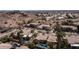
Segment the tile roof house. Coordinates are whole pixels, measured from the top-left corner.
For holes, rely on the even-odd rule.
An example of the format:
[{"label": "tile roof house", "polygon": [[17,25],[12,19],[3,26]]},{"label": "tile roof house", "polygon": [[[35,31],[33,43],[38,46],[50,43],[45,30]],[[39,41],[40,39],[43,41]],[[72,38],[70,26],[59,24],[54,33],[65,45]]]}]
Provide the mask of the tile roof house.
[{"label": "tile roof house", "polygon": [[56,42],[56,36],[50,34],[46,34],[40,33],[36,35],[38,36],[34,39],[41,40],[45,40],[49,42]]},{"label": "tile roof house", "polygon": [[26,25],[29,27],[36,28],[38,28],[36,27],[40,24],[36,23],[30,23]]},{"label": "tile roof house", "polygon": [[47,40],[47,34],[45,34],[43,35],[42,33],[38,33],[36,38],[34,39],[41,40]]},{"label": "tile roof house", "polygon": [[79,35],[71,35],[66,37],[68,41],[70,44],[75,43],[79,43]]},{"label": "tile roof house", "polygon": [[38,25],[38,29],[50,30],[48,29],[50,29],[50,25],[47,25],[43,24],[39,26]]},{"label": "tile roof house", "polygon": [[56,40],[56,36],[50,35],[49,36],[47,40],[49,42],[58,42]]}]

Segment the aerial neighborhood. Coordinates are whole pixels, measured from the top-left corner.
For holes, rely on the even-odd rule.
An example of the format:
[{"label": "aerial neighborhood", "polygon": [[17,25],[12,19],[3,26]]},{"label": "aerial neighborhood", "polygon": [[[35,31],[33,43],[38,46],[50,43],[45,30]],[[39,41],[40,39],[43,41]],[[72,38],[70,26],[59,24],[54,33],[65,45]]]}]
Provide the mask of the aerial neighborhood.
[{"label": "aerial neighborhood", "polygon": [[39,11],[41,10],[37,11],[22,11],[15,10],[11,11],[0,11],[0,49],[78,49],[79,47],[79,11],[77,10],[72,10],[74,11],[68,10],[58,10],[60,11],[55,10],[51,10],[43,11],[45,10]]}]

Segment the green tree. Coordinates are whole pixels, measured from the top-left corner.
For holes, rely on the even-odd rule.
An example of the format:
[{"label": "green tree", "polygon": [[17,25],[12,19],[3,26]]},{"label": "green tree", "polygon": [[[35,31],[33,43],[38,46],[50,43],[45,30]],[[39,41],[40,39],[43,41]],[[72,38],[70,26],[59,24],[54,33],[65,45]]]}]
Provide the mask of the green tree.
[{"label": "green tree", "polygon": [[65,36],[65,34],[66,33],[62,32],[60,24],[57,22],[56,23],[54,30],[56,34],[57,38],[57,47],[58,49],[62,48],[62,43]]},{"label": "green tree", "polygon": [[29,42],[27,46],[31,49],[34,49],[35,48],[35,44],[33,42]]},{"label": "green tree", "polygon": [[23,35],[23,31],[21,29],[17,34],[18,39],[20,39]]},{"label": "green tree", "polygon": [[63,39],[62,46],[62,48],[66,49],[69,48],[69,44],[67,39]]},{"label": "green tree", "polygon": [[12,40],[8,37],[10,36],[6,36],[0,40],[2,41],[0,42],[7,43],[5,42],[10,42]]},{"label": "green tree", "polygon": [[22,35],[23,37],[23,31],[21,29],[17,34],[18,39],[20,44],[22,44],[23,40]]}]

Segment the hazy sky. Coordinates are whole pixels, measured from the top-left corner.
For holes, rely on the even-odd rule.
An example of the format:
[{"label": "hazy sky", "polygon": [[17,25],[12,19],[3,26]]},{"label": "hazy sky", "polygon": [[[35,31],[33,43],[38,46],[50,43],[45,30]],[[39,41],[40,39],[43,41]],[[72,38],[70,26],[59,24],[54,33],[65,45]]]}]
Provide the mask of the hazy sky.
[{"label": "hazy sky", "polygon": [[58,10],[56,9],[63,10],[69,10],[67,9],[71,10],[74,9],[74,10],[78,9],[79,11],[79,4],[78,6],[79,2],[78,0],[0,0],[0,10],[7,10],[5,9],[12,10],[16,10],[14,9],[19,10],[19,9],[24,10]]}]

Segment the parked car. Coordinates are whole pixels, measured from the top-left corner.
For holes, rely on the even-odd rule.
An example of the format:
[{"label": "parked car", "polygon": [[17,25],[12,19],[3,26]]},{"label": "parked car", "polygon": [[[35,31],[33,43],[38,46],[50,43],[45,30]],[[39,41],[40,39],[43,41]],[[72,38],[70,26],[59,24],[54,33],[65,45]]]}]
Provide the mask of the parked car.
[{"label": "parked car", "polygon": [[48,45],[46,44],[38,43],[40,44],[36,44],[36,48],[41,49],[48,49]]}]

